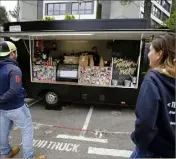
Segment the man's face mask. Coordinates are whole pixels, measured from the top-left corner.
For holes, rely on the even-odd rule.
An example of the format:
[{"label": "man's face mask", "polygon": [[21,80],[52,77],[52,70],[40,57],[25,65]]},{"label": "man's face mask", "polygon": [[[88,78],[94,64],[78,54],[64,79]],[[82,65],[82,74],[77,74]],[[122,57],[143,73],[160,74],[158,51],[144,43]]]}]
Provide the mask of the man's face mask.
[{"label": "man's face mask", "polygon": [[53,47],[53,50],[56,51],[58,49],[55,47]]},{"label": "man's face mask", "polygon": [[16,49],[14,52],[13,50],[13,58],[16,60],[18,56],[17,51]]}]

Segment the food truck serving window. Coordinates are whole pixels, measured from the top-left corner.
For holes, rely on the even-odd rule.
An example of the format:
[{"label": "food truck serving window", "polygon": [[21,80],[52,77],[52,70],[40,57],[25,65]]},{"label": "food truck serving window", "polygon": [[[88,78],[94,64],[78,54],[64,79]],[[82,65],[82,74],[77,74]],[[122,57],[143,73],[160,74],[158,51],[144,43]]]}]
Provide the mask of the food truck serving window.
[{"label": "food truck serving window", "polygon": [[43,82],[54,83],[65,82],[77,85],[85,85],[111,87],[134,88],[138,88],[138,75],[140,59],[139,57],[141,49],[140,48],[141,40],[122,40],[104,39],[106,40],[83,38],[64,39],[56,37],[49,37],[45,38],[41,37],[33,37],[31,41],[31,66],[32,82]]}]

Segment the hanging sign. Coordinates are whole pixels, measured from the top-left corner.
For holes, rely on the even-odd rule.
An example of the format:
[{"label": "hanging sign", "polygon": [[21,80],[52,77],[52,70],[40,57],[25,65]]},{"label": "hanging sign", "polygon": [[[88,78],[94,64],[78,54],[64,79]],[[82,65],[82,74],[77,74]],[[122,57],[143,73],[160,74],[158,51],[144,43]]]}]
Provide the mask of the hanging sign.
[{"label": "hanging sign", "polygon": [[21,26],[20,25],[17,25],[13,26],[9,26],[9,32],[21,32]]}]

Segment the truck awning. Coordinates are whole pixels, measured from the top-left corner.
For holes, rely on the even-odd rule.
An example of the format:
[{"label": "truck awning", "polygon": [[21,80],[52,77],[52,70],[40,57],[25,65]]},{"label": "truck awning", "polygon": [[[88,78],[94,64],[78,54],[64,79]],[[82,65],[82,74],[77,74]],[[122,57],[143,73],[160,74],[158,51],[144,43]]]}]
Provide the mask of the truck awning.
[{"label": "truck awning", "polygon": [[2,32],[0,33],[0,37],[7,37],[17,39],[29,39],[29,38],[33,40],[37,39],[50,40],[139,40],[149,38],[152,36],[154,36],[154,37],[164,33],[168,31],[169,30],[152,30],[134,31],[136,30],[128,31],[130,30],[126,31],[125,30],[123,31],[106,31],[80,32],[65,32],[51,31],[33,32]]}]

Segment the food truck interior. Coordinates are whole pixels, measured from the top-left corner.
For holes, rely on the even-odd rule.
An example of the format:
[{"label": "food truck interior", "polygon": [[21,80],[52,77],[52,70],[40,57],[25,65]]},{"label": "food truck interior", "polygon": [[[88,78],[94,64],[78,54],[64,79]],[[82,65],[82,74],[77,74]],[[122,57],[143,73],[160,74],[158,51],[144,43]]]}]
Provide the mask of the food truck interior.
[{"label": "food truck interior", "polygon": [[[33,38],[32,43],[32,74],[31,74],[33,82],[41,82],[54,83],[67,82],[67,84],[92,85],[108,87],[122,87],[137,88],[137,72],[139,64],[140,46],[140,41],[136,40],[85,40],[49,40],[45,37],[40,40],[36,40],[36,38]],[[131,50],[134,52],[130,54]]]},{"label": "food truck interior", "polygon": [[[18,33],[13,33],[9,32],[8,28],[11,24],[6,25],[5,30],[4,37],[9,38],[17,45],[19,57],[18,60],[23,73],[23,83],[29,97],[36,98],[43,98],[46,102],[46,109],[56,109],[60,107],[60,103],[64,102],[68,103],[85,104],[97,104],[109,106],[135,106],[136,101],[142,78],[143,68],[146,68],[143,59],[146,40],[152,35],[157,35],[161,34],[161,31],[146,31],[144,28],[143,31],[134,29],[128,30],[120,30],[113,31],[108,29],[101,31],[91,29],[88,31],[81,31],[76,29],[73,31],[67,31],[67,32],[59,30],[59,32],[54,30],[50,31],[32,31],[28,32],[29,27],[33,22],[28,23],[30,24],[25,31]],[[77,24],[84,24],[86,21],[78,22],[70,22]],[[91,24],[95,23],[99,29],[101,24],[96,24],[96,20]],[[109,22],[114,22],[113,20],[109,20]],[[56,22],[60,24],[65,22]],[[22,27],[25,23],[21,23]],[[39,24],[40,22],[34,22]]]}]

